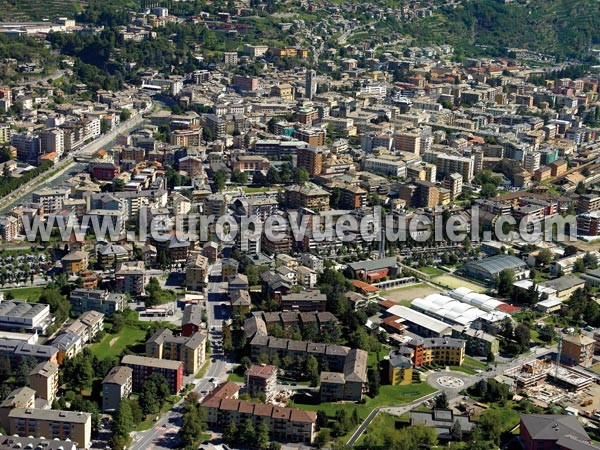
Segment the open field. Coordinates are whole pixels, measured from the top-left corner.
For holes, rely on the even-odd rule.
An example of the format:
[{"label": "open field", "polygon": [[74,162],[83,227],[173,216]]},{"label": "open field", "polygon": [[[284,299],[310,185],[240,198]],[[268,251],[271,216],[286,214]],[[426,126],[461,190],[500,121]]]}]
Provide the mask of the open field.
[{"label": "open field", "polygon": [[398,304],[401,304],[405,306],[410,306],[410,301],[418,297],[422,298],[433,293],[439,293],[440,290],[424,283],[419,283],[413,285],[387,291],[382,294],[382,296]]},{"label": "open field", "polygon": [[442,270],[435,267],[428,266],[425,266],[417,268],[417,270],[433,277],[441,276],[442,275],[446,273]]},{"label": "open field", "polygon": [[456,277],[450,274],[446,274],[432,278],[432,281],[445,287],[449,289],[455,289],[459,287],[465,287],[474,291],[481,293],[486,292],[487,289],[483,286],[467,281],[461,278]]},{"label": "open field", "polygon": [[338,410],[345,409],[350,414],[356,409],[362,421],[375,407],[385,406],[400,405],[413,402],[424,396],[435,392],[435,389],[425,382],[402,386],[382,385],[380,388],[379,395],[372,399],[366,396],[366,404],[360,404],[351,402],[345,403],[318,403],[317,399],[313,402],[305,401],[301,399],[296,402],[290,402],[290,406],[305,410],[315,411],[324,410],[330,418],[333,418]]},{"label": "open field", "polygon": [[24,288],[18,288],[2,290],[1,292],[5,295],[10,292],[14,296],[15,300],[25,300],[28,302],[38,302],[41,295],[45,287],[26,287]]},{"label": "open field", "polygon": [[101,360],[111,357],[120,355],[126,346],[134,345],[144,341],[146,334],[144,330],[127,326],[125,326],[118,334],[106,334],[100,343],[93,344],[90,348],[91,352]]}]

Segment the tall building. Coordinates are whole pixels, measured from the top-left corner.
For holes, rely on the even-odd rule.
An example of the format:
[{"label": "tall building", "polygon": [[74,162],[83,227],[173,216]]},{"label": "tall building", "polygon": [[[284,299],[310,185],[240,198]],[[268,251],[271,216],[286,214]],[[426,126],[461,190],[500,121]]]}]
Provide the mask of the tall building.
[{"label": "tall building", "polygon": [[85,449],[90,448],[91,444],[91,414],[82,412],[70,411],[16,408],[9,412],[9,420],[10,424],[9,433],[23,436],[44,437],[50,440],[54,439],[69,440],[75,442],[78,448]]},{"label": "tall building", "polygon": [[408,131],[404,132],[398,133],[394,135],[394,147],[396,151],[413,153],[416,155],[420,155],[421,151],[421,137],[420,133],[412,131]]},{"label": "tall building", "polygon": [[123,398],[128,398],[132,391],[133,376],[133,372],[131,368],[122,366],[116,366],[108,373],[102,382],[102,390],[103,398],[102,411],[116,411]]},{"label": "tall building", "polygon": [[39,137],[28,133],[19,133],[17,134],[13,134],[11,138],[11,145],[15,147],[17,151],[17,156],[18,160],[26,162],[33,165],[37,165],[38,157],[42,151],[41,150],[41,141]]},{"label": "tall building", "polygon": [[133,370],[133,391],[140,392],[146,380],[155,373],[163,375],[167,381],[172,394],[177,394],[183,387],[184,367],[182,362],[178,361],[165,360],[156,358],[133,355],[126,355],[121,359],[121,364]]},{"label": "tall building", "polygon": [[205,362],[206,336],[199,331],[190,336],[175,336],[171,330],[167,329],[157,331],[146,343],[146,355],[149,357],[183,362],[184,368],[186,374],[195,374]]},{"label": "tall building", "polygon": [[579,335],[567,336],[563,338],[561,357],[561,361],[565,364],[572,365],[580,365],[588,368],[592,363],[594,354],[595,342],[592,338],[581,334]]},{"label": "tall building", "polygon": [[304,148],[298,149],[297,156],[297,165],[299,169],[303,169],[307,171],[311,178],[321,174],[322,170],[323,158],[323,150],[319,148],[313,147],[308,147]]},{"label": "tall building", "polygon": [[454,200],[461,195],[462,191],[463,178],[460,174],[456,173],[452,173],[445,176],[443,182],[443,188],[450,190],[451,199]]},{"label": "tall building", "polygon": [[52,404],[58,391],[59,383],[58,377],[59,367],[57,363],[48,361],[39,364],[28,374],[27,379],[28,385],[35,390],[37,396],[46,400],[48,404]]},{"label": "tall building", "polygon": [[41,147],[41,152],[48,153],[55,152],[59,158],[63,155],[65,147],[64,142],[64,134],[63,129],[47,129],[40,132],[39,135]]},{"label": "tall building", "polygon": [[440,154],[442,153],[436,155],[435,164],[437,168],[437,175],[442,178],[448,174],[459,173],[463,178],[464,182],[469,183],[471,182],[474,176],[474,159],[469,157],[462,157],[451,154]]},{"label": "tall building", "polygon": [[316,95],[317,87],[317,76],[316,71],[311,69],[306,71],[305,94],[306,98],[311,99]]}]

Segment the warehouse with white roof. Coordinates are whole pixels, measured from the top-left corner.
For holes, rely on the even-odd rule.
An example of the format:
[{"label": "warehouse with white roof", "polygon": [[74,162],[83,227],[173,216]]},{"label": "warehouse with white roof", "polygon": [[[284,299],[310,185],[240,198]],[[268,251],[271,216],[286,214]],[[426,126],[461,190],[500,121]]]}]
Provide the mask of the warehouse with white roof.
[{"label": "warehouse with white roof", "polygon": [[479,293],[465,287],[459,287],[449,293],[450,297],[483,310],[489,312],[501,309],[505,304],[505,303],[485,294]]},{"label": "warehouse with white roof", "polygon": [[479,320],[490,323],[494,323],[502,320],[509,316],[506,313],[494,310],[488,311],[441,294],[431,294],[424,298],[416,298],[411,303],[411,308],[421,312],[439,320],[455,325],[469,326],[472,323]]}]

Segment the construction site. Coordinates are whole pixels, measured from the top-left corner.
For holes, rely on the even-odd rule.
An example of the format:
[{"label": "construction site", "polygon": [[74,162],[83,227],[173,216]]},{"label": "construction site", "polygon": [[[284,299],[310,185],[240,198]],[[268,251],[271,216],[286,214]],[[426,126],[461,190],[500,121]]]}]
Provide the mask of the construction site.
[{"label": "construction site", "polygon": [[595,398],[593,391],[599,391],[598,387],[594,382],[593,377],[558,364],[549,360],[536,360],[508,370],[503,374],[514,380],[519,391],[542,406],[552,403],[559,403],[565,406],[581,405],[584,400],[590,398]]}]

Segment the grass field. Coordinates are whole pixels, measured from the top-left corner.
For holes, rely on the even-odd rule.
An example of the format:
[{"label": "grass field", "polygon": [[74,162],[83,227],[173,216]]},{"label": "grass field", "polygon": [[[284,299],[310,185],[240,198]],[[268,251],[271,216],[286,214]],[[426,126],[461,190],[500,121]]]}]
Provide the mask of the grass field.
[{"label": "grass field", "polygon": [[465,287],[479,293],[483,293],[487,291],[486,287],[467,281],[461,278],[456,277],[450,274],[446,274],[439,276],[435,277],[432,281],[445,287],[451,289],[455,289],[459,287]]},{"label": "grass field", "polygon": [[45,287],[26,287],[24,288],[18,288],[2,290],[1,292],[5,295],[10,292],[16,300],[25,300],[29,302],[38,302],[41,295]]},{"label": "grass field", "polygon": [[485,363],[471,357],[467,356],[465,356],[463,364],[463,366],[465,366],[476,369],[484,370],[488,367]]},{"label": "grass field", "polygon": [[245,382],[245,381],[244,377],[234,372],[228,375],[228,381],[237,382],[241,383]]},{"label": "grass field", "polygon": [[144,330],[127,326],[125,326],[118,334],[108,334],[103,338],[101,342],[94,344],[90,347],[91,352],[101,360],[114,356],[119,356],[125,348],[127,346],[133,345],[144,342],[146,334]]},{"label": "grass field", "polygon": [[443,275],[447,273],[442,270],[435,267],[428,266],[425,266],[417,268],[417,270],[433,277],[435,277]]},{"label": "grass field", "polygon": [[425,383],[418,383],[404,386],[382,385],[378,396],[372,399],[368,397],[365,404],[349,403],[318,403],[315,398],[315,403],[302,401],[294,402],[290,402],[290,406],[305,410],[316,411],[320,410],[325,411],[330,418],[333,418],[338,410],[345,409],[350,413],[356,408],[362,421],[375,407],[397,405],[410,403],[424,396],[435,392],[435,389]]},{"label": "grass field", "polygon": [[440,292],[440,290],[424,283],[419,283],[408,286],[386,291],[380,295],[398,304],[410,307],[410,302],[417,297],[424,297],[431,294]]}]

